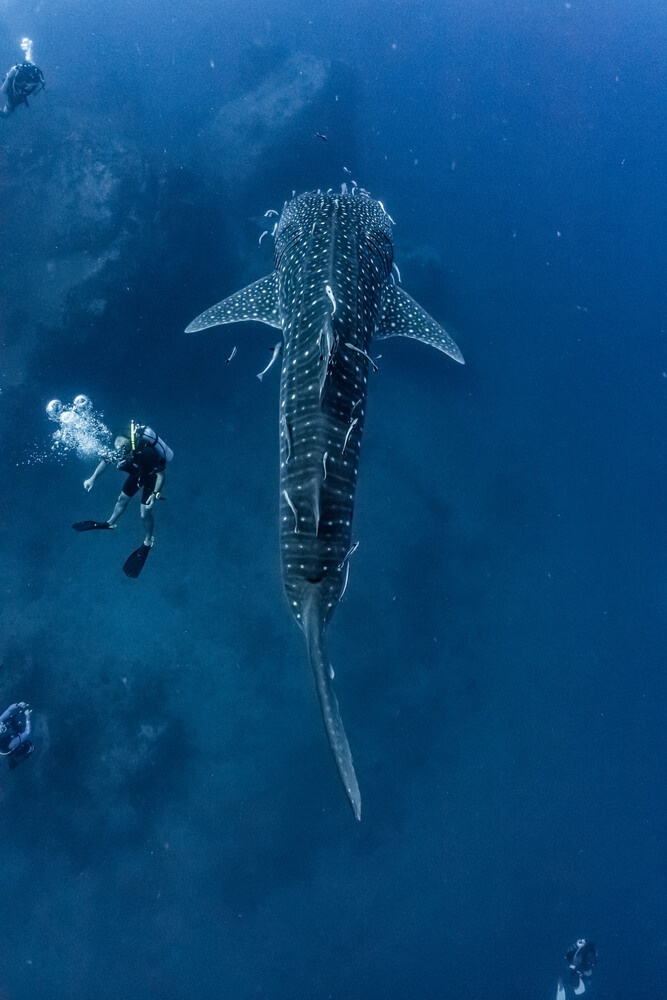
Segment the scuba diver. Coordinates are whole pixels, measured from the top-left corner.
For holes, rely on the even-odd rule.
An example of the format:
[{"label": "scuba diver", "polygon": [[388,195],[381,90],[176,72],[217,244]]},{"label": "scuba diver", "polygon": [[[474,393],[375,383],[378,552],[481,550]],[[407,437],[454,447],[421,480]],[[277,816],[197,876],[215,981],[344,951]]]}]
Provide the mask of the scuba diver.
[{"label": "scuba diver", "polygon": [[42,72],[32,61],[32,41],[24,37],[21,43],[21,47],[26,55],[26,61],[17,64],[8,71],[0,88],[5,100],[5,107],[0,109],[0,116],[9,117],[21,103],[28,106],[28,98],[46,87]]},{"label": "scuba diver", "polygon": [[14,768],[34,751],[34,745],[30,739],[31,731],[30,715],[31,709],[24,701],[10,705],[0,717],[0,755],[7,756],[10,769]]},{"label": "scuba diver", "polygon": [[166,465],[173,459],[173,452],[152,428],[131,421],[129,433],[123,432],[117,435],[114,442],[115,454],[111,457],[102,459],[90,478],[84,481],[84,488],[90,493],[98,476],[111,464],[115,464],[119,471],[126,472],[127,477],[110,518],[104,522],[90,521],[77,522],[71,526],[78,532],[116,528],[116,523],[125,511],[131,498],[142,488],[141,517],[145,532],[143,544],[129,556],[122,568],[128,577],[136,578],[140,574],[154,541],[154,521],[153,506],[160,497],[165,478]]},{"label": "scuba diver", "polygon": [[582,938],[577,940],[566,952],[564,958],[567,963],[567,969],[559,980],[556,1000],[567,1000],[571,997],[583,994],[592,975],[593,969],[597,961],[597,954],[595,944]]}]

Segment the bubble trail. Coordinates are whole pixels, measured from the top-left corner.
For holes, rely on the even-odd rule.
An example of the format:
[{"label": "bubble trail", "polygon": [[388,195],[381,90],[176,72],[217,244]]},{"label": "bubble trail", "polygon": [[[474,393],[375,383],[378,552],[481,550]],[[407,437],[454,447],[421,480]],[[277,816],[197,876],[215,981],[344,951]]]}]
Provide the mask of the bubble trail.
[{"label": "bubble trail", "polygon": [[46,412],[50,420],[58,424],[58,428],[52,433],[49,451],[32,455],[32,462],[41,462],[53,457],[62,461],[72,453],[82,459],[111,459],[114,453],[110,430],[104,422],[103,413],[94,410],[91,399],[83,394],[78,394],[71,404],[64,404],[58,399],[51,400],[46,407]]}]

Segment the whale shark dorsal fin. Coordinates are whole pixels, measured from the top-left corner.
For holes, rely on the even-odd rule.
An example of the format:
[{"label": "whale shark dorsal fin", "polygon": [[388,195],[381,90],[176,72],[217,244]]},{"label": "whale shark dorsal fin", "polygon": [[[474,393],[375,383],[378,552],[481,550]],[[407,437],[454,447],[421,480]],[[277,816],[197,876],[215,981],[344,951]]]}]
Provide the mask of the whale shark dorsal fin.
[{"label": "whale shark dorsal fin", "polygon": [[403,336],[415,339],[434,347],[450,356],[459,363],[464,363],[463,355],[451,335],[441,326],[408,294],[390,281],[385,286],[382,312],[375,338],[380,339],[395,336]]},{"label": "whale shark dorsal fin", "polygon": [[185,333],[197,332],[218,325],[251,320],[262,322],[282,330],[279,311],[278,273],[274,271],[269,275],[249,285],[219,302],[202,313],[187,326]]}]

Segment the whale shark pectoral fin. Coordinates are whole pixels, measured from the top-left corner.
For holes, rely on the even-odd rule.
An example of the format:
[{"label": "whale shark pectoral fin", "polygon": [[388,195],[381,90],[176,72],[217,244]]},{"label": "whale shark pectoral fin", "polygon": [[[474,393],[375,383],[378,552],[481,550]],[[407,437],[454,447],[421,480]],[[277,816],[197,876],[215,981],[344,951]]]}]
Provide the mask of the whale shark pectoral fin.
[{"label": "whale shark pectoral fin", "polygon": [[282,324],[280,318],[278,286],[278,273],[274,271],[269,275],[249,285],[221,301],[202,313],[187,326],[185,333],[197,332],[218,325],[251,320],[262,322],[282,330]]},{"label": "whale shark pectoral fin", "polygon": [[305,636],[310,660],[313,671],[324,724],[332,753],[356,820],[361,820],[361,798],[351,752],[344,728],[335,694],[330,684],[333,673],[325,647],[323,626],[320,617],[319,596],[313,586],[311,598],[305,602],[302,611],[302,626]]},{"label": "whale shark pectoral fin", "polygon": [[413,299],[402,289],[388,281],[384,290],[382,312],[375,338],[380,339],[396,336],[403,336],[415,339],[434,347],[450,356],[459,363],[464,363],[463,355],[451,335],[439,324]]}]

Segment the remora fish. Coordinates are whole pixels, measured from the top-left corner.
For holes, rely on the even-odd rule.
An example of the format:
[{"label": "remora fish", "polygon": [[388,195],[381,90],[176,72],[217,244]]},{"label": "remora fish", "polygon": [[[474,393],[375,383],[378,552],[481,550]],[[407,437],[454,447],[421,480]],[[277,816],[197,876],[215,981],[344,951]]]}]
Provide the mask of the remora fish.
[{"label": "remora fish", "polygon": [[282,330],[284,341],[280,394],[280,541],[284,587],[294,617],[304,633],[331,750],[356,818],[360,819],[361,799],[350,750],[330,680],[333,676],[325,645],[325,631],[348,580],[351,528],[372,341],[401,335],[428,343],[463,364],[463,357],[452,337],[392,280],[393,248],[390,220],[382,205],[363,192],[348,194],[344,186],[341,194],[305,193],[286,203],[275,232],[274,271],[202,313],[187,328],[187,333],[242,320],[260,321]]}]

